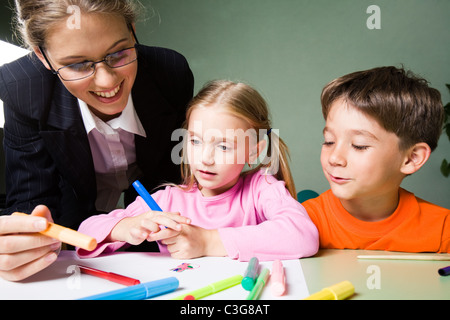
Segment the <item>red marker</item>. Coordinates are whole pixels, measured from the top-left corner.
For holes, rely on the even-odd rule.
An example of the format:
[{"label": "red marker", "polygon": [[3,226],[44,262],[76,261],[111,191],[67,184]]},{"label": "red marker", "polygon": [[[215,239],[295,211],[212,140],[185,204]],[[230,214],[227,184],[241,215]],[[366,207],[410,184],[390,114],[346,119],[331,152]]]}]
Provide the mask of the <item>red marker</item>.
[{"label": "red marker", "polygon": [[120,275],[115,273],[103,271],[88,267],[79,265],[78,266],[80,269],[81,273],[87,274],[105,279],[110,281],[128,286],[132,286],[135,285],[140,284],[140,281],[136,279]]}]

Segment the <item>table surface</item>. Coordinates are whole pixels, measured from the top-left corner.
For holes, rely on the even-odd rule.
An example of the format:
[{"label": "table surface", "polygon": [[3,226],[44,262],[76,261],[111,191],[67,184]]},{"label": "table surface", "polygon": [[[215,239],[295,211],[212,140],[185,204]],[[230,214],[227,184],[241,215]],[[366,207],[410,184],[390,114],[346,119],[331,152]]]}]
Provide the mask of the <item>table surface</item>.
[{"label": "table surface", "polygon": [[[177,278],[179,285],[176,291],[151,298],[159,300],[168,300],[204,287],[216,282],[238,275],[243,275],[248,266],[248,262],[242,262],[224,257],[206,257],[194,259],[180,260],[171,258],[170,254],[165,254],[146,252],[118,252],[99,256],[95,258],[80,259],[74,251],[62,250],[56,262],[40,272],[23,281],[17,282],[9,282],[0,278],[0,300],[7,299],[33,300],[37,299],[48,300],[71,300],[89,297],[94,295],[124,288],[124,285],[115,283],[101,278],[86,274],[82,274],[77,266],[80,265],[123,275],[139,280],[143,283],[173,277]],[[305,279],[298,259],[283,261],[288,289],[282,297],[274,296],[272,292],[270,278],[260,297],[261,300],[299,300],[309,295]],[[203,298],[207,300],[245,300],[249,293],[240,284]],[[272,269],[273,261],[260,261],[260,269],[265,268]],[[182,263],[189,263],[190,268],[180,268]]]},{"label": "table surface", "polygon": [[[311,294],[324,288],[345,280],[351,281],[355,288],[355,295],[350,299],[359,300],[430,300],[450,300],[450,276],[441,276],[437,273],[439,269],[450,265],[450,261],[428,261],[406,260],[362,260],[357,258],[358,255],[394,255],[400,253],[379,251],[355,250],[321,250],[314,257],[301,259],[301,263],[309,290]],[[441,256],[450,256],[446,254],[430,254]]]},{"label": "table surface", "polygon": [[[261,299],[277,300],[282,299],[301,299],[320,290],[345,280],[351,281],[355,288],[355,293],[350,299],[355,300],[450,300],[450,276],[440,276],[437,270],[450,265],[450,261],[382,260],[362,260],[357,258],[358,255],[376,255],[397,254],[392,252],[355,250],[321,250],[314,257],[285,261],[287,288],[287,294],[281,297],[274,297],[269,289],[264,289]],[[98,293],[114,290],[124,286],[87,275],[76,276],[71,267],[80,264],[141,279],[142,283],[175,275],[180,280],[180,291],[158,298],[168,299],[185,291],[189,291],[236,274],[243,274],[248,264],[225,258],[204,258],[182,261],[156,253],[132,253],[120,252],[91,259],[79,259],[73,251],[63,251],[56,262],[46,269],[24,281],[15,283],[0,279],[0,299],[76,299]],[[247,293],[239,285],[208,298],[215,299],[236,300],[245,299]],[[189,262],[200,268],[178,273],[170,270],[182,262]],[[450,254],[430,254],[442,257],[450,257]],[[272,262],[261,262],[271,269]],[[306,292],[301,291],[304,286]]]}]

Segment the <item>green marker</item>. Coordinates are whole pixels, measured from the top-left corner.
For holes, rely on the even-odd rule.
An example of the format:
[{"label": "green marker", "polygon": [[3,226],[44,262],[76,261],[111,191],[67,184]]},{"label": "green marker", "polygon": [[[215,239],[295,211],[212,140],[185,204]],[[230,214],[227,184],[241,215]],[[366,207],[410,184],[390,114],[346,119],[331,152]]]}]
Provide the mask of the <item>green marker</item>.
[{"label": "green marker", "polygon": [[258,299],[258,298],[266,283],[268,279],[270,274],[268,269],[264,268],[257,279],[255,284],[252,290],[249,294],[247,298],[247,300],[254,300]]},{"label": "green marker", "polygon": [[198,289],[187,294],[182,295],[174,298],[171,300],[196,300],[201,299],[205,297],[219,292],[239,284],[242,280],[243,276],[241,275],[237,275],[211,284],[208,285],[208,286]]}]

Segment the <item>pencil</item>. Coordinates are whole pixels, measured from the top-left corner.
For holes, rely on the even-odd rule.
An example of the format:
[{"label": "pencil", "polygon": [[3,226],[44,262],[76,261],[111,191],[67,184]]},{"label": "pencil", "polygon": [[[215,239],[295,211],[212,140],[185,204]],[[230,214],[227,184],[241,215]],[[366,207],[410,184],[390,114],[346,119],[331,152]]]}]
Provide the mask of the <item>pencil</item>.
[{"label": "pencil", "polygon": [[380,260],[410,260],[431,261],[450,261],[450,255],[358,255],[357,257],[358,259],[373,260],[379,259]]}]

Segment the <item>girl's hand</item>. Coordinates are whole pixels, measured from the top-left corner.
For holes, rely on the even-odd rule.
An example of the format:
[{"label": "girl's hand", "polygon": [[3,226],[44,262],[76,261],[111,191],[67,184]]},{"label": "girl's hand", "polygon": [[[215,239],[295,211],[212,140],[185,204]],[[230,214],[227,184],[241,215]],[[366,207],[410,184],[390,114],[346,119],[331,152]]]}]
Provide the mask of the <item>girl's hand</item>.
[{"label": "girl's hand", "polygon": [[188,259],[206,256],[226,256],[227,253],[220,238],[220,236],[217,230],[210,230],[191,225],[180,225],[181,229],[177,234],[161,241],[161,243],[167,245],[167,248],[173,258],[180,259]]},{"label": "girl's hand", "polygon": [[190,224],[190,219],[182,216],[178,213],[154,211],[150,211],[134,217],[128,217],[123,219],[113,228],[107,241],[111,242],[116,241],[124,241],[133,245],[137,245],[141,243],[145,240],[152,241],[158,240],[178,234],[181,229],[181,224]]}]

